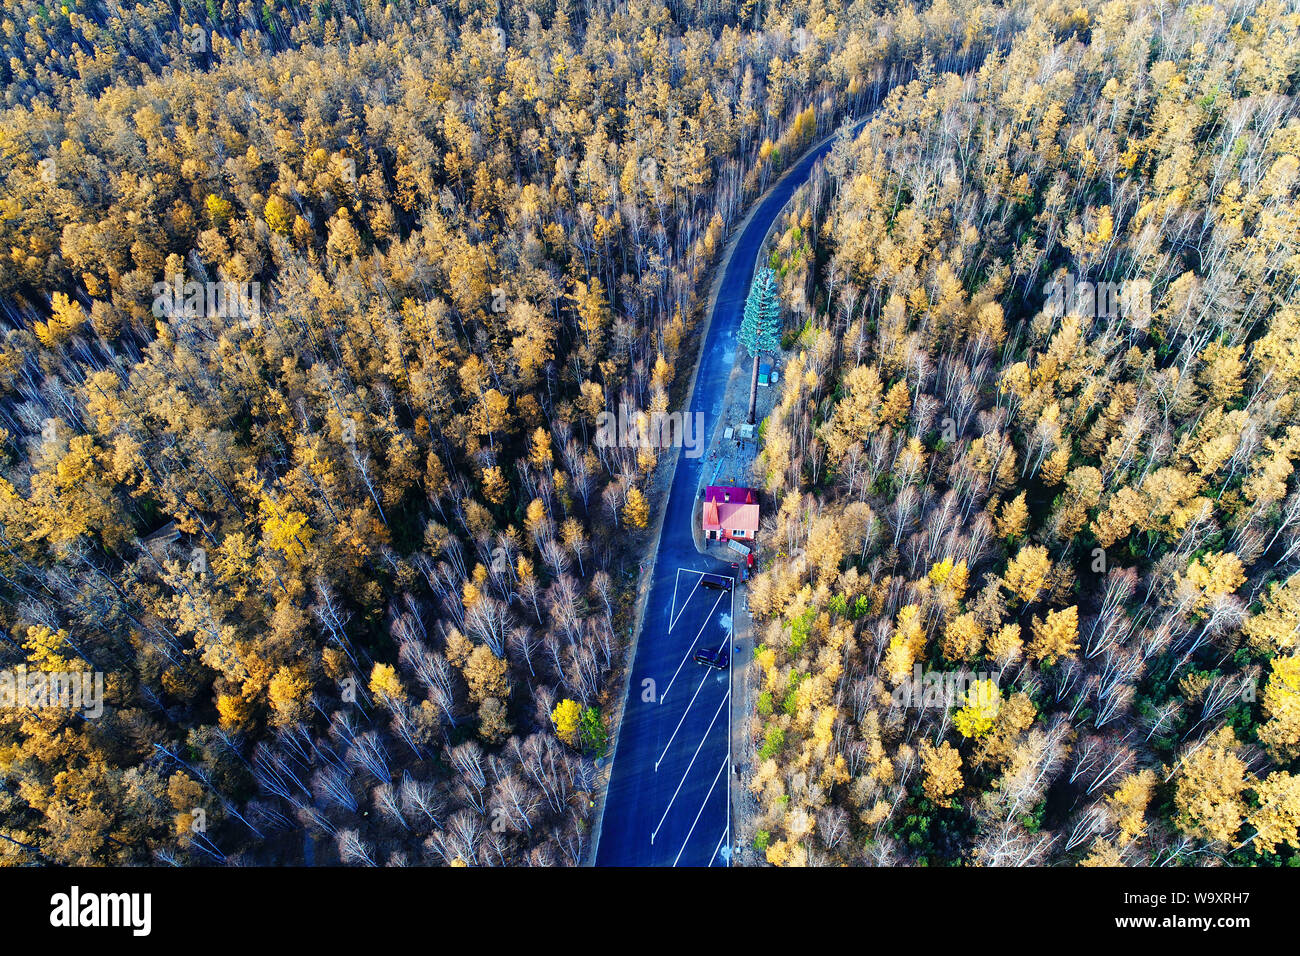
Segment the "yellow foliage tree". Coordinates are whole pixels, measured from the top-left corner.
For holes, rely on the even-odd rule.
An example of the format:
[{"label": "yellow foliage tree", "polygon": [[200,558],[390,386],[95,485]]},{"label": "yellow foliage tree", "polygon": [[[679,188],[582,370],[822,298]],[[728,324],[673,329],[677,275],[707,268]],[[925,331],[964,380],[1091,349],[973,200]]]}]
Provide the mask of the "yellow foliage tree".
[{"label": "yellow foliage tree", "polygon": [[566,698],[557,703],[552,711],[551,716],[558,737],[563,741],[573,747],[578,747],[578,732],[582,709],[581,705],[576,701]]},{"label": "yellow foliage tree", "polygon": [[1003,503],[996,524],[996,531],[999,537],[1013,542],[1022,538],[1026,529],[1029,515],[1026,503],[1026,493],[1023,491],[1013,499]]},{"label": "yellow foliage tree", "polygon": [[1264,690],[1261,703],[1263,712],[1268,719],[1258,727],[1257,736],[1275,759],[1283,762],[1300,756],[1300,656],[1275,658],[1271,663],[1271,672]]},{"label": "yellow foliage tree", "polygon": [[1257,831],[1253,839],[1256,851],[1260,853],[1274,853],[1280,843],[1300,850],[1300,776],[1278,771],[1253,786],[1259,803],[1248,815],[1247,820]]},{"label": "yellow foliage tree", "polygon": [[1184,832],[1190,835],[1224,842],[1233,840],[1247,810],[1243,795],[1247,785],[1247,767],[1237,754],[1238,742],[1231,728],[1223,727],[1208,738],[1184,761],[1175,789],[1174,803],[1176,812],[1175,823]]},{"label": "yellow foliage tree", "polygon": [[1026,603],[1032,603],[1047,586],[1052,568],[1046,547],[1031,545],[1022,548],[1009,563],[1004,578],[1005,585],[1013,595]]},{"label": "yellow foliage tree", "polygon": [[926,797],[939,806],[951,806],[951,797],[963,787],[960,753],[944,740],[937,749],[926,740],[920,744],[919,753],[925,774],[923,786]]},{"label": "yellow foliage tree", "polygon": [[633,487],[629,490],[623,510],[623,517],[630,527],[637,529],[643,529],[647,527],[649,516],[649,507],[644,495],[638,488]]},{"label": "yellow foliage tree", "polygon": [[1077,606],[1072,606],[1060,611],[1052,610],[1047,613],[1045,620],[1041,621],[1035,616],[1032,623],[1032,638],[1029,645],[1029,654],[1035,660],[1051,663],[1060,658],[1074,657],[1077,651],[1078,621]]},{"label": "yellow foliage tree", "polygon": [[1002,702],[1000,693],[995,682],[991,680],[977,680],[968,688],[964,704],[953,717],[954,726],[965,738],[979,738],[988,733],[993,727],[1000,710]]}]

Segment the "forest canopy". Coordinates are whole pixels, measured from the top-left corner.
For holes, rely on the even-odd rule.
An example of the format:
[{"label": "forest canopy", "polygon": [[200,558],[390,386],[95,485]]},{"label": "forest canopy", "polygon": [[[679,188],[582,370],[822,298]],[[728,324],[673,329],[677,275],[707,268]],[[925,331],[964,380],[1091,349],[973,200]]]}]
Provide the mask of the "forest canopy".
[{"label": "forest canopy", "polygon": [[27,707],[0,711],[0,860],[81,864],[266,862],[579,864],[591,850],[590,808],[613,720],[657,458],[652,450],[599,447],[592,423],[608,408],[663,409],[693,361],[704,281],[740,214],[804,147],[929,63],[965,69],[1022,21],[1019,5],[945,3],[931,12],[825,0],[773,9],[755,4],[263,2],[18,2],[0,13],[0,177],[0,669],[50,675],[83,668],[105,676],[103,715]]},{"label": "forest canopy", "polygon": [[787,300],[814,303],[803,326],[789,329],[780,400],[767,421],[755,476],[777,505],[760,539],[773,558],[751,587],[761,688],[752,736],[767,745],[748,781],[755,816],[748,838],[771,864],[1090,865],[1296,865],[1300,848],[1300,664],[1300,528],[1297,301],[1300,266],[1300,118],[1296,98],[1300,19],[1286,4],[1229,5],[1106,2],[1045,10],[973,71],[929,71],[894,90],[858,137],[839,144],[778,225],[769,253]]}]

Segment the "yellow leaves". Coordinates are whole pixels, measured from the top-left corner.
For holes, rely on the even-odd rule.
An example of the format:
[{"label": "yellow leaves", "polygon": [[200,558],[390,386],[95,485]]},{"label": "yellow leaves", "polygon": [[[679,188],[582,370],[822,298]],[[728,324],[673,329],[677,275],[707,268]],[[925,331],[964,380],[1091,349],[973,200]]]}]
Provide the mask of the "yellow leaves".
[{"label": "yellow leaves", "polygon": [[832,461],[839,461],[850,446],[856,442],[865,442],[879,423],[879,413],[883,392],[883,385],[875,365],[857,365],[848,371],[843,380],[844,395],[836,405],[831,418],[820,430],[827,445],[828,455]]},{"label": "yellow leaves", "polygon": [[172,808],[179,811],[175,819],[175,827],[178,835],[189,833],[193,826],[196,811],[200,809],[203,798],[203,788],[185,773],[177,771],[168,779],[167,794]]},{"label": "yellow leaves", "polygon": [[776,687],[779,675],[776,669],[776,651],[770,647],[765,647],[756,654],[756,661],[765,676],[765,684],[770,688]]},{"label": "yellow leaves", "polygon": [[979,738],[974,757],[975,764],[999,766],[1013,759],[1017,740],[1021,734],[1032,726],[1036,715],[1036,708],[1028,695],[1022,692],[1012,693],[1000,707],[992,731]]},{"label": "yellow leaves", "polygon": [[1243,631],[1252,649],[1259,651],[1263,650],[1294,651],[1300,643],[1300,573],[1295,573],[1280,584],[1271,584],[1262,599],[1260,611],[1247,620],[1243,627]]},{"label": "yellow leaves", "polygon": [[818,582],[829,586],[837,577],[844,554],[844,537],[834,516],[828,514],[819,516],[812,521],[807,540],[806,553],[809,562],[816,569]]},{"label": "yellow leaves", "polygon": [[1099,868],[1112,868],[1124,865],[1121,857],[1114,844],[1107,840],[1097,839],[1094,843],[1087,856],[1080,860],[1078,865],[1082,867]]},{"label": "yellow leaves", "polygon": [[475,645],[462,666],[462,674],[468,686],[470,697],[475,703],[481,703],[488,698],[504,699],[509,693],[506,661],[495,656],[487,645]]},{"label": "yellow leaves", "polygon": [[487,389],[482,395],[481,400],[472,407],[470,416],[475,435],[492,438],[496,433],[509,428],[511,419],[509,398],[495,389]]},{"label": "yellow leaves", "polygon": [[924,740],[919,747],[919,753],[925,775],[923,786],[927,798],[939,806],[952,806],[951,797],[961,789],[963,785],[960,754],[945,740],[936,749],[928,740]]},{"label": "yellow leaves", "polygon": [[1300,308],[1293,304],[1284,304],[1274,312],[1265,335],[1255,342],[1252,349],[1252,361],[1260,367],[1262,373],[1268,376],[1275,389],[1291,392],[1300,380]]},{"label": "yellow leaves", "polygon": [[494,505],[499,507],[505,504],[509,494],[509,486],[500,467],[494,465],[483,468],[482,485],[484,497]]},{"label": "yellow leaves", "polygon": [[629,491],[623,510],[623,517],[629,526],[639,530],[647,527],[649,516],[649,505],[643,493],[634,486]]},{"label": "yellow leaves", "polygon": [[65,630],[52,631],[45,625],[29,626],[22,645],[27,654],[28,667],[48,673],[74,670],[73,658],[64,656],[63,649],[70,647],[70,634]]},{"label": "yellow leaves", "polygon": [[1028,365],[1024,362],[1017,362],[1004,370],[998,381],[998,389],[1004,394],[1011,394],[1023,400],[1033,390],[1033,381]]},{"label": "yellow leaves", "polygon": [[390,707],[394,702],[403,702],[407,696],[399,676],[392,665],[380,663],[376,663],[373,667],[369,682],[369,690],[380,700]]},{"label": "yellow leaves", "polygon": [[1155,789],[1156,777],[1152,770],[1148,769],[1125,777],[1115,791],[1107,797],[1107,804],[1115,815],[1117,825],[1120,831],[1118,841],[1121,847],[1141,837],[1146,828],[1145,813]]},{"label": "yellow leaves", "polygon": [[1052,567],[1046,548],[1034,545],[1029,545],[1022,548],[1009,563],[1003,578],[1005,586],[1015,597],[1028,604],[1034,602],[1048,585]]},{"label": "yellow leaves", "polygon": [[1000,693],[995,682],[991,680],[975,680],[967,691],[964,705],[953,716],[954,727],[966,738],[979,738],[988,733],[993,727],[1002,705]]},{"label": "yellow leaves", "polygon": [[264,541],[269,548],[279,551],[291,565],[296,565],[304,555],[314,533],[308,525],[308,516],[301,511],[284,508],[275,498],[264,494],[259,503]]},{"label": "yellow leaves", "polygon": [[1111,497],[1106,508],[1093,523],[1093,531],[1102,547],[1107,547],[1129,534],[1135,526],[1140,531],[1158,530],[1173,538],[1178,532],[1177,523],[1186,521],[1196,509],[1195,501],[1203,485],[1202,479],[1172,467],[1162,467],[1146,475],[1139,489],[1123,487]]},{"label": "yellow leaves", "polygon": [[[1205,414],[1195,432],[1194,447],[1189,456],[1202,477],[1209,476],[1218,470],[1236,451],[1243,431],[1250,425],[1249,415],[1241,410],[1224,414],[1222,407],[1215,407]],[[1287,468],[1288,475],[1290,470],[1289,462]]]},{"label": "yellow leaves", "polygon": [[581,705],[576,701],[566,698],[557,703],[550,715],[558,737],[567,744],[573,747],[578,747],[578,739],[579,723],[582,711]]},{"label": "yellow leaves", "polygon": [[529,533],[535,536],[546,529],[549,519],[545,505],[540,498],[534,498],[529,503],[526,509],[524,522],[525,528]]},{"label": "yellow leaves", "polygon": [[791,857],[791,849],[790,844],[786,841],[782,840],[769,845],[765,854],[766,860],[774,866],[785,866],[789,864]]},{"label": "yellow leaves", "polygon": [[1077,606],[1072,606],[1061,611],[1052,610],[1047,613],[1045,620],[1041,621],[1035,616],[1032,625],[1032,638],[1028,648],[1030,656],[1035,660],[1051,663],[1062,657],[1074,657],[1077,651],[1078,621]]},{"label": "yellow leaves", "polygon": [[925,466],[926,453],[919,437],[913,436],[907,442],[896,458],[893,471],[902,484],[910,484],[919,478]]},{"label": "yellow leaves", "polygon": [[296,214],[290,203],[279,194],[274,194],[267,201],[264,208],[264,218],[268,226],[279,235],[288,236],[292,230]]},{"label": "yellow leaves", "polygon": [[537,427],[530,437],[529,462],[537,471],[545,472],[549,470],[553,461],[553,455],[549,433],[543,427]]},{"label": "yellow leaves", "polygon": [[217,696],[217,709],[220,726],[227,730],[238,730],[248,725],[252,718],[252,703],[240,695],[222,693]]},{"label": "yellow leaves", "polygon": [[896,633],[891,639],[882,662],[887,678],[893,685],[897,686],[907,679],[913,668],[914,653],[909,643]]},{"label": "yellow leaves", "polygon": [[1300,756],[1300,656],[1275,657],[1271,663],[1271,670],[1261,701],[1263,713],[1268,719],[1258,727],[1257,733],[1259,740],[1279,764]]},{"label": "yellow leaves", "polygon": [[578,326],[584,337],[589,340],[599,336],[608,324],[610,319],[605,290],[599,278],[593,278],[589,284],[575,278],[573,291],[570,298],[578,315]]},{"label": "yellow leaves", "polygon": [[1207,554],[1191,562],[1185,576],[1175,574],[1175,587],[1185,584],[1195,595],[1191,607],[1193,611],[1203,610],[1216,599],[1236,591],[1246,581],[1242,565],[1236,554],[1219,552]]},{"label": "yellow leaves", "polygon": [[1269,774],[1266,779],[1253,785],[1259,804],[1246,819],[1257,830],[1254,845],[1257,853],[1275,853],[1279,844],[1286,844],[1295,849],[1300,848],[1300,776],[1279,771]]},{"label": "yellow leaves", "polygon": [[128,537],[131,531],[114,496],[111,477],[104,466],[105,455],[96,448],[94,440],[88,435],[78,435],[68,441],[66,452],[58,460],[53,469],[42,469],[32,475],[29,514],[34,523],[33,536],[48,539],[56,544],[69,542],[87,533],[97,532],[107,547],[114,547]]},{"label": "yellow leaves", "polygon": [[87,317],[80,303],[73,301],[64,293],[56,292],[52,298],[52,314],[48,321],[37,321],[33,323],[33,330],[41,344],[48,348],[54,348],[63,343],[85,324]]},{"label": "yellow leaves", "polygon": [[1229,404],[1241,394],[1245,372],[1245,367],[1242,358],[1245,348],[1245,343],[1235,346],[1225,346],[1217,342],[1212,344],[1200,353],[1199,357],[1204,364],[1197,372],[1196,376],[1204,391],[1207,403],[1213,406]]},{"label": "yellow leaves", "polygon": [[[268,684],[268,694],[273,716],[273,722],[279,726],[290,726],[302,719],[307,710],[312,687],[311,681],[303,669],[281,666]],[[373,690],[374,682],[373,676],[371,684]]]},{"label": "yellow leaves", "polygon": [[949,557],[943,558],[943,560],[932,565],[928,573],[928,577],[931,583],[937,586],[942,587],[949,578],[953,570],[954,565],[953,560]]},{"label": "yellow leaves", "polygon": [[941,643],[941,649],[945,658],[955,663],[972,658],[979,653],[984,637],[983,631],[974,613],[966,613],[955,618],[947,624]]},{"label": "yellow leaves", "polygon": [[1007,665],[1014,663],[1020,659],[1023,649],[1020,624],[1012,622],[1002,626],[987,640],[987,649],[990,656],[1000,664]]},{"label": "yellow leaves", "polygon": [[904,422],[911,409],[911,398],[905,382],[899,381],[889,388],[882,405],[880,417],[883,424],[897,428]]},{"label": "yellow leaves", "polygon": [[999,303],[992,301],[981,305],[971,326],[970,335],[971,339],[982,344],[987,348],[994,349],[1000,347],[1005,339],[1006,333],[1003,309]]},{"label": "yellow leaves", "polygon": [[480,703],[477,714],[479,720],[478,733],[481,739],[490,744],[500,744],[508,738],[512,729],[508,719],[508,714],[504,703],[496,697],[487,697]]},{"label": "yellow leaves", "polygon": [[[838,715],[837,708],[826,706],[816,711],[811,738],[820,751],[824,753],[833,740],[835,722]],[[804,682],[808,685],[813,682]]]},{"label": "yellow leaves", "polygon": [[1028,510],[1026,502],[1026,492],[1022,492],[1010,501],[1003,503],[995,525],[998,536],[1012,542],[1023,537],[1028,521]]},{"label": "yellow leaves", "polygon": [[[1270,454],[1254,461],[1252,472],[1243,485],[1243,492],[1247,500],[1262,504],[1283,499],[1287,493],[1287,483],[1294,469],[1292,462],[1285,454]],[[1216,447],[1207,449],[1205,455],[1208,459],[1217,452],[1222,454],[1225,461],[1232,452],[1222,442]]]},{"label": "yellow leaves", "polygon": [[210,193],[205,199],[204,206],[211,225],[217,229],[223,228],[229,221],[233,213],[233,207],[229,200]]},{"label": "yellow leaves", "polygon": [[1234,839],[1246,810],[1243,793],[1246,788],[1246,765],[1237,755],[1238,742],[1231,728],[1223,727],[1200,744],[1183,762],[1175,790],[1174,803],[1176,811],[1175,823],[1185,833],[1210,840],[1229,841]]}]

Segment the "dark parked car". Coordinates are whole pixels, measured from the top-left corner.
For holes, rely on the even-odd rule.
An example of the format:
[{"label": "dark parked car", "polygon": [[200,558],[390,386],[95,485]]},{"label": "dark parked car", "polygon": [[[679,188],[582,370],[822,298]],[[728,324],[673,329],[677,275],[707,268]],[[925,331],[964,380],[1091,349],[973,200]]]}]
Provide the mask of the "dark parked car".
[{"label": "dark parked car", "polygon": [[701,580],[701,585],[706,588],[727,591],[732,590],[733,579],[727,576],[716,574],[703,574]]},{"label": "dark parked car", "polygon": [[716,650],[705,648],[697,651],[693,658],[695,662],[719,669],[727,669],[729,662],[729,651],[725,644],[724,646]]}]

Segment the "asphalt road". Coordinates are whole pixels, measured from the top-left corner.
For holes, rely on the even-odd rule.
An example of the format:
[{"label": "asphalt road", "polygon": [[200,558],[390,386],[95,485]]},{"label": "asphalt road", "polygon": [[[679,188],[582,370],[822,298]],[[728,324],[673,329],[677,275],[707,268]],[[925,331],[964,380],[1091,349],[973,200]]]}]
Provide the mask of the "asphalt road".
[{"label": "asphalt road", "polygon": [[[730,862],[727,786],[731,775],[729,747],[729,672],[694,663],[691,656],[700,646],[715,649],[730,641],[732,594],[698,587],[700,572],[735,573],[730,567],[697,552],[690,524],[704,458],[689,458],[678,448],[679,459],[668,498],[650,592],[636,652],[604,812],[596,859],[597,866],[720,866]],[[705,342],[689,410],[704,413],[704,436],[712,436],[733,365],[740,352],[737,336],[760,245],[775,217],[835,141],[831,137],[806,154],[763,199],[745,227],[727,263]]]}]

